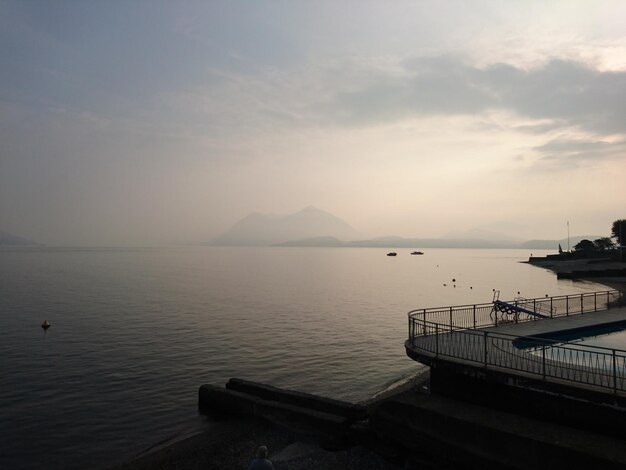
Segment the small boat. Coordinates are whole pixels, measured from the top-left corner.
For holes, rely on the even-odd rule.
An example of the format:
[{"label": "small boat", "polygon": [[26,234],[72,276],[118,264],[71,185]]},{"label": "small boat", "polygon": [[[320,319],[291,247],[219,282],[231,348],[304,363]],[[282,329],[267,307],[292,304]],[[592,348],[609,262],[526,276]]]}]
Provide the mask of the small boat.
[{"label": "small boat", "polygon": [[387,256],[397,256],[397,253],[395,252],[391,252],[387,253]]},{"label": "small boat", "polygon": [[420,251],[414,251],[410,254],[413,255],[423,255],[424,253]]}]

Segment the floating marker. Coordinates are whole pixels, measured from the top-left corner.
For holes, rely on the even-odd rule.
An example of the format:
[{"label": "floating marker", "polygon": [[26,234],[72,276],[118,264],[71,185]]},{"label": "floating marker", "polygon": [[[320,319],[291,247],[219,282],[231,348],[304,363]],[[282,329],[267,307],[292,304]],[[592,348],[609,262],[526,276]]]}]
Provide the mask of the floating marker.
[{"label": "floating marker", "polygon": [[47,321],[49,320],[44,320],[44,321],[41,326],[44,330],[46,330],[51,326],[49,322]]}]

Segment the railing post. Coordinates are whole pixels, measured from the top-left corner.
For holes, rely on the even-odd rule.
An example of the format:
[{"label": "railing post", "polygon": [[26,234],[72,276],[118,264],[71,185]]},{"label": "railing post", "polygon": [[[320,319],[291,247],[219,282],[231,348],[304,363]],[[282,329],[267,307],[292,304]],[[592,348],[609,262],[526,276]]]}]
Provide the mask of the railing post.
[{"label": "railing post", "polygon": [[483,335],[484,339],[484,365],[486,368],[487,364],[488,355],[487,348],[487,333],[485,330]]},{"label": "railing post", "polygon": [[438,357],[439,353],[439,331],[438,324],[435,324],[435,348],[435,357]]},{"label": "railing post", "polygon": [[584,302],[583,298],[584,294],[581,294],[580,299],[581,314],[584,313]]},{"label": "railing post", "polygon": [[553,297],[550,297],[550,318],[553,318]]},{"label": "railing post", "polygon": [[408,340],[411,341],[412,337],[412,331],[411,318],[409,314],[408,319]]},{"label": "railing post", "polygon": [[616,356],[616,351],[614,348],[612,351],[612,355],[613,375],[613,384],[614,394],[618,393],[617,392],[617,377]]},{"label": "railing post", "polygon": [[453,322],[452,318],[453,314],[453,309],[454,308],[450,307],[450,314],[449,312],[450,318],[450,331],[454,330],[453,329]]},{"label": "railing post", "polygon": [[473,329],[476,329],[476,305],[473,305]]},{"label": "railing post", "polygon": [[545,355],[545,343],[542,347],[542,376],[545,381],[546,375],[545,370],[546,366]]},{"label": "railing post", "polygon": [[597,292],[594,292],[594,311],[597,312]]},{"label": "railing post", "polygon": [[536,299],[533,299],[533,311],[536,312],[537,312],[536,303]]},{"label": "railing post", "polygon": [[426,319],[425,321],[426,313],[426,309],[424,309],[423,314],[423,327],[424,335],[426,335]]}]

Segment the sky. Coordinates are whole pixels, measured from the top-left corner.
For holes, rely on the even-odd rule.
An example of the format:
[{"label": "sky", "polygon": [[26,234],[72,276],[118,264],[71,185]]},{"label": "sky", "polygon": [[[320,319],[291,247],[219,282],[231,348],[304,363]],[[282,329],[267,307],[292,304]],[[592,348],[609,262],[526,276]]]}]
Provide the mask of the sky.
[{"label": "sky", "polygon": [[622,1],[264,1],[0,1],[0,230],[52,245],[159,245],[206,242],[251,212],[290,214],[312,204],[345,220],[366,237],[393,235],[424,238],[480,227],[528,238],[566,238],[568,220],[572,234],[609,235],[612,221],[626,216],[626,4]]}]

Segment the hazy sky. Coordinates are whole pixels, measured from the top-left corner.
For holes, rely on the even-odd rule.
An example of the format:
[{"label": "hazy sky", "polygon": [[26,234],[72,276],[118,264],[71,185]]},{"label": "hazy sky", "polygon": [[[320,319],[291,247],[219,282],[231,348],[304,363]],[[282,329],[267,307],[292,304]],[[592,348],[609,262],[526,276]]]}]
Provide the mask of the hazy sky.
[{"label": "hazy sky", "polygon": [[436,238],[451,230],[485,226],[503,231],[519,230],[520,238],[564,238],[568,219],[573,234],[608,234],[612,220],[626,217],[626,2],[620,1],[391,1],[248,1],[234,2],[22,1],[0,3],[0,229],[45,243],[91,245],[161,244],[209,240],[250,212],[291,213],[311,204],[341,217],[366,236],[393,235]]}]

